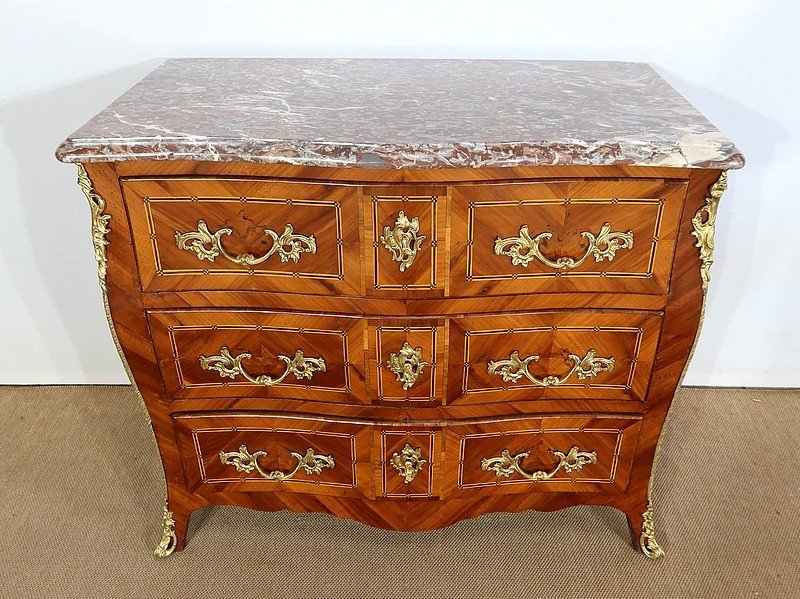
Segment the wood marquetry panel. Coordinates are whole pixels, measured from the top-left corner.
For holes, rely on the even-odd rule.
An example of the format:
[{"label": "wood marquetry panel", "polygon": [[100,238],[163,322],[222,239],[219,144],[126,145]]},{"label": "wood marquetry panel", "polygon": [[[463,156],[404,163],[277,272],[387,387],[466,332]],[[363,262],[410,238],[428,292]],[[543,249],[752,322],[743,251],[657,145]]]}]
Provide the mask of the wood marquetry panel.
[{"label": "wood marquetry panel", "polygon": [[[446,281],[446,241],[444,237],[447,212],[446,188],[427,190],[421,187],[414,188],[364,189],[365,239],[369,247],[365,248],[365,260],[367,264],[367,295],[387,297],[440,297],[445,293]],[[423,195],[429,190],[431,195]]]},{"label": "wood marquetry panel", "polygon": [[[641,420],[638,416],[611,418],[580,418],[565,416],[551,416],[455,425],[447,429],[448,493],[457,489],[460,496],[481,493],[555,492],[562,491],[620,493],[626,488]],[[577,447],[573,456],[568,455],[573,447]],[[562,459],[555,452],[563,454]]]},{"label": "wood marquetry panel", "polygon": [[[366,403],[363,342],[364,325],[362,320],[350,317],[324,316],[242,310],[238,311],[205,310],[201,311],[150,311],[148,315],[153,333],[153,339],[167,393],[175,398],[212,397],[281,397],[347,403]],[[283,380],[269,385],[259,381],[259,377],[270,377],[273,381],[286,374]],[[304,360],[324,360],[324,368],[317,362],[304,363],[296,358],[299,349]]]},{"label": "wood marquetry panel", "polygon": [[[420,498],[437,496],[440,492],[441,482],[441,462],[438,458],[439,452],[440,434],[431,430],[392,429],[379,431],[379,436],[381,496],[389,498]],[[406,477],[411,479],[406,483]]]},{"label": "wood marquetry panel", "polygon": [[132,226],[143,291],[246,289],[316,294],[359,294],[361,287],[357,188],[348,186],[270,182],[257,180],[164,178],[123,181],[123,187]]},{"label": "wood marquetry panel", "polygon": [[[625,512],[634,535],[652,555],[655,549],[648,489],[659,435],[691,350],[701,318],[710,248],[696,246],[712,235],[716,201],[724,184],[719,170],[618,166],[563,166],[495,169],[341,169],[181,160],[86,163],[80,180],[92,207],[95,247],[117,341],[147,408],[163,464],[175,535],[167,528],[162,550],[183,549],[190,513],[209,505],[238,505],[270,511],[323,512],[394,530],[431,530],[486,513],[557,509],[580,504],[608,505]],[[437,240],[436,253],[404,270],[399,289],[375,289],[374,243],[405,199],[418,198],[420,234]],[[378,401],[377,382],[388,389],[393,377],[380,379],[380,364],[404,341],[397,327],[435,368],[422,369],[433,376],[397,400]],[[286,262],[272,248],[267,230],[281,236],[288,223],[293,227],[288,237],[314,235],[317,252],[283,246]],[[519,236],[523,224],[541,256],[520,252],[514,266],[511,245],[494,252],[497,240]],[[408,446],[425,461],[407,484],[391,460]],[[207,227],[180,247],[175,233],[196,227],[204,219]],[[386,198],[386,213],[373,221],[373,197]],[[436,274],[416,280],[414,268],[422,264]],[[399,266],[386,249],[387,266]]]},{"label": "wood marquetry panel", "polygon": [[421,319],[370,319],[367,327],[369,380],[371,396],[377,403],[390,405],[397,402],[426,403],[441,403],[446,362],[447,329],[444,319],[431,320]]},{"label": "wood marquetry panel", "polygon": [[661,318],[660,313],[644,312],[580,311],[463,317],[451,320],[450,332],[448,404],[545,399],[601,399],[644,400],[655,355]]},{"label": "wood marquetry panel", "polygon": [[514,184],[453,186],[452,190],[451,241],[451,296],[508,294],[512,293],[589,291],[623,293],[663,294],[667,292],[679,221],[687,186],[684,181],[638,180],[596,180],[556,181]]},{"label": "wood marquetry panel", "polygon": [[[371,495],[371,480],[369,462],[372,428],[316,419],[291,418],[252,414],[183,414],[175,416],[174,421],[190,488],[214,492],[239,491],[280,491],[347,495],[362,494]],[[316,461],[307,458],[308,469],[297,465],[310,449]]]}]

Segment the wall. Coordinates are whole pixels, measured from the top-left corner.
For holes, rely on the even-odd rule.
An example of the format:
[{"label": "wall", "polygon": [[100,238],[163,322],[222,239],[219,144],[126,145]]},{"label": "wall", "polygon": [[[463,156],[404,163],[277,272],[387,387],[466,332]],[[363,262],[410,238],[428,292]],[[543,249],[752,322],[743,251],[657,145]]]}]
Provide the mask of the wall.
[{"label": "wall", "polygon": [[0,90],[0,215],[0,335],[4,358],[0,363],[0,383],[121,383],[127,381],[109,336],[101,304],[89,232],[89,209],[75,182],[75,167],[56,162],[52,153],[61,140],[167,57],[198,56],[246,56],[593,59],[647,61],[738,144],[749,160],[745,170],[734,172],[718,217],[716,256],[705,327],[685,383],[697,385],[800,386],[800,276],[800,256],[797,178],[800,142],[798,9],[793,2],[747,0],[735,3],[714,0],[644,3],[639,0],[506,2],[355,1],[247,2],[141,0],[127,3],[5,0],[2,11]]}]

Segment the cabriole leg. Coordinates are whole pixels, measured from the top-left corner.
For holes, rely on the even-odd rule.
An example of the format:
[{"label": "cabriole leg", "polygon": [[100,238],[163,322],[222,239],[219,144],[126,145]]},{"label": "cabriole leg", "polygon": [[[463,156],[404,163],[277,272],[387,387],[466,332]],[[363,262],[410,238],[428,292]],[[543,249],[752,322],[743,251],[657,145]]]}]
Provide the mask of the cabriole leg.
[{"label": "cabriole leg", "polygon": [[652,559],[656,559],[664,557],[665,553],[656,541],[655,536],[653,517],[653,510],[652,501],[648,499],[645,509],[640,515],[639,511],[631,513],[626,513],[627,518],[635,546],[646,556]]},{"label": "cabriole leg", "polygon": [[165,499],[162,518],[162,538],[154,551],[154,555],[159,558],[167,557],[176,551],[182,551],[184,547],[189,517],[189,513],[173,512],[169,510],[168,502]]}]

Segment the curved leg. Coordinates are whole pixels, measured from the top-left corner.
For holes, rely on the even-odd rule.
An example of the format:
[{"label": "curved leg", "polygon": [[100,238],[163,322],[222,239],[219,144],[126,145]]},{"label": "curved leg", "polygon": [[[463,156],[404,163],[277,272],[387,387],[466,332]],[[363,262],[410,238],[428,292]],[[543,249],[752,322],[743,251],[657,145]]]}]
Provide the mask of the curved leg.
[{"label": "curved leg", "polygon": [[637,513],[626,513],[627,520],[632,534],[634,545],[646,556],[652,559],[656,559],[664,557],[665,553],[656,541],[655,536],[653,518],[653,510],[652,501],[648,499],[645,510],[641,514]]},{"label": "curved leg", "polygon": [[154,552],[155,557],[162,558],[166,557],[177,551],[182,551],[184,547],[189,518],[189,513],[176,512],[175,514],[169,510],[168,502],[165,498],[162,520],[162,537]]}]

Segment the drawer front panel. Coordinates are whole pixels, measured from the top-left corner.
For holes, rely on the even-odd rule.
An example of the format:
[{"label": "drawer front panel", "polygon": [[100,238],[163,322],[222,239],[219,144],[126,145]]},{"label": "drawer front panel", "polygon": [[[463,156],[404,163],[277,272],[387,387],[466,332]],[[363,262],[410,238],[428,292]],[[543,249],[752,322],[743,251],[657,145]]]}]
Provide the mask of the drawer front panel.
[{"label": "drawer front panel", "polygon": [[447,327],[444,319],[429,320],[421,319],[406,320],[396,319],[369,320],[367,330],[369,348],[368,354],[371,394],[378,404],[391,405],[441,403],[444,375],[446,368]]},{"label": "drawer front panel", "polygon": [[590,181],[558,181],[526,184],[458,186],[452,188],[451,296],[492,295],[534,292],[604,292],[662,294],[667,292],[679,221],[687,183],[656,180]]},{"label": "drawer front panel", "polygon": [[504,401],[547,399],[600,399],[645,400],[655,354],[661,318],[659,313],[585,311],[512,315],[500,315],[458,318],[451,320],[448,404]]},{"label": "drawer front panel", "polygon": [[218,179],[158,179],[124,181],[123,186],[132,226],[143,291],[212,290],[246,289],[314,294],[360,294],[361,267],[359,258],[358,195],[356,187]]},{"label": "drawer front panel", "polygon": [[371,494],[370,461],[371,428],[320,420],[251,415],[197,415],[186,414],[176,416],[174,420],[191,492],[201,487],[210,492],[239,491],[282,491],[340,495]]},{"label": "drawer front panel", "polygon": [[421,429],[391,429],[379,431],[375,446],[380,450],[380,495],[389,498],[418,498],[435,497],[440,495],[442,461],[440,457],[441,432]]},{"label": "drawer front panel", "polygon": [[366,403],[363,344],[364,325],[362,320],[348,317],[274,313],[262,311],[155,311],[147,313],[166,390],[174,398],[215,397],[279,397],[348,403]]},{"label": "drawer front panel", "polygon": [[[364,192],[365,228],[365,238],[369,245],[366,254],[368,271],[367,282],[367,294],[372,296],[391,297],[439,297],[444,294],[446,279],[446,243],[443,237],[446,220],[446,188],[426,190],[420,186],[398,194],[393,194],[386,190],[365,188]],[[431,195],[419,195],[429,190]]]},{"label": "drawer front panel", "polygon": [[627,485],[641,421],[639,416],[627,418],[585,418],[563,417],[532,418],[451,426],[448,430],[447,446],[448,464],[448,488],[461,495],[472,495],[478,493],[559,492],[592,492],[621,493]]}]

